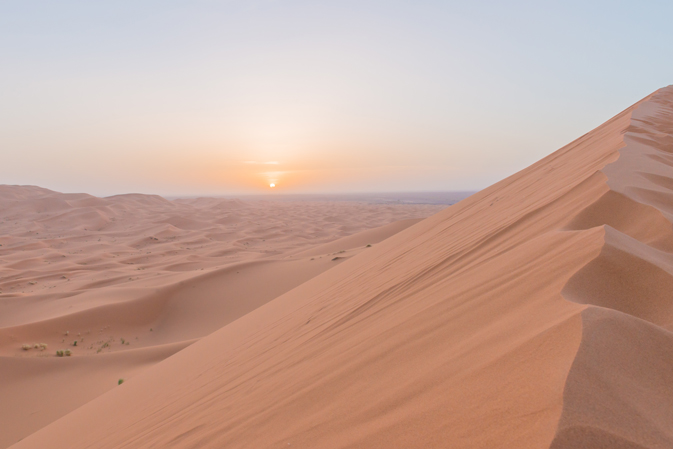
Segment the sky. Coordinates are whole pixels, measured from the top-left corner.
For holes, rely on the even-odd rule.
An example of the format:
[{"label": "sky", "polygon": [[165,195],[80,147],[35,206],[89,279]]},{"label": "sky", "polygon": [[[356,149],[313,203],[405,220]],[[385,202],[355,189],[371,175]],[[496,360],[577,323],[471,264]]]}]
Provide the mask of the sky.
[{"label": "sky", "polygon": [[100,196],[134,192],[167,195],[230,195],[234,194],[478,190],[522,169],[587,132],[658,88],[673,84],[673,1],[380,1],[208,0],[22,1],[0,0],[0,184],[36,185],[64,192],[85,192]]}]

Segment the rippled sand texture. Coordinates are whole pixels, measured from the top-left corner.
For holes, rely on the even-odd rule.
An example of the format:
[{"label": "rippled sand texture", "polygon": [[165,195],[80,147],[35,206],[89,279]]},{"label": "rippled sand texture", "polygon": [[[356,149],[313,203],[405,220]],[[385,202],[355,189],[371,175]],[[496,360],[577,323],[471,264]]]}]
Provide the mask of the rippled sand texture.
[{"label": "rippled sand texture", "polygon": [[[439,205],[394,205],[325,201],[244,201],[206,198],[169,201],[158,196],[132,195],[98,198],[83,194],[63,194],[34,187],[0,186],[0,395],[0,447],[6,447],[116,386],[120,378],[129,381],[133,376],[320,273],[334,267],[366,248],[446,207]],[[56,357],[56,350],[71,350],[71,356]]]}]

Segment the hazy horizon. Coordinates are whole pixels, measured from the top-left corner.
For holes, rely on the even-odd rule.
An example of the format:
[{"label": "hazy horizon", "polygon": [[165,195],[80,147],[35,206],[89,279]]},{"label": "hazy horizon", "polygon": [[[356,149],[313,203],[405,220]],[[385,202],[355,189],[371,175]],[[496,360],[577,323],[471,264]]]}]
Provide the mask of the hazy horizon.
[{"label": "hazy horizon", "polygon": [[293,201],[345,201],[364,202],[372,204],[419,204],[452,205],[478,191],[404,191],[336,192],[325,192],[291,193],[273,190],[259,193],[219,194],[167,195],[162,195],[150,192],[133,192],[115,193],[108,195],[94,195],[88,192],[77,191],[63,192],[40,186],[30,185],[16,185],[0,184],[0,189],[4,187],[32,188],[44,189],[61,194],[87,194],[102,198],[109,198],[128,195],[142,195],[153,196],[158,195],[168,200],[188,200],[201,198],[228,199],[240,199],[245,201],[266,200]]},{"label": "hazy horizon", "polygon": [[662,2],[641,2],[637,7],[598,1],[543,5],[532,2],[357,2],[319,3],[300,1],[208,2],[161,1],[98,3],[67,1],[63,2],[0,3],[0,52],[6,69],[0,72],[0,183],[39,186],[62,192],[84,192],[99,196],[136,192],[166,196],[451,191],[477,191],[518,171],[581,136],[640,99],[673,81],[673,59],[669,58],[673,34],[667,22],[673,5]]}]

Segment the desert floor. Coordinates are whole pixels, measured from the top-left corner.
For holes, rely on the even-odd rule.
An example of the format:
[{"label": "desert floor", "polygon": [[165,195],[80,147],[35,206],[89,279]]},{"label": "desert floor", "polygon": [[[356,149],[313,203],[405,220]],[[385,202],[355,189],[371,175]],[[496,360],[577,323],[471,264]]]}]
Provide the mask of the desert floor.
[{"label": "desert floor", "polygon": [[[128,379],[271,300],[443,208],[444,204],[415,204],[402,196],[402,203],[390,197],[305,197],[234,199],[203,198],[170,200],[150,195],[121,195],[102,199],[84,194],[63,194],[35,187],[0,186],[0,415],[0,447],[6,447],[118,385],[119,379]],[[440,199],[449,203],[467,195],[460,193]],[[58,357],[55,352],[69,350],[71,356]],[[437,202],[437,198],[429,195],[428,202]]]}]

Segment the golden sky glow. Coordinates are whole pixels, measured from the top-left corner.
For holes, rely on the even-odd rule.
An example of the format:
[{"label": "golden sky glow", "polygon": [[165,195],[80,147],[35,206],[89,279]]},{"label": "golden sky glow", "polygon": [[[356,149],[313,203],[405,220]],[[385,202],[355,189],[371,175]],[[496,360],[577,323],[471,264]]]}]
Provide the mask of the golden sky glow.
[{"label": "golden sky glow", "polygon": [[[518,2],[386,2],[380,1],[342,2],[257,1],[249,2],[79,2],[66,0],[33,6],[31,2],[0,2],[0,52],[5,70],[0,70],[0,183],[37,185],[62,191],[107,195],[130,192],[187,195],[266,193],[284,193],[449,190],[477,190],[515,172],[582,135],[640,98],[671,81],[673,59],[666,58],[673,35],[668,19],[673,11],[672,2],[638,6],[612,5],[608,16],[599,3],[572,1],[551,4]],[[623,64],[625,53],[638,59],[636,64]],[[648,30],[641,34],[623,33],[625,28]]]}]

